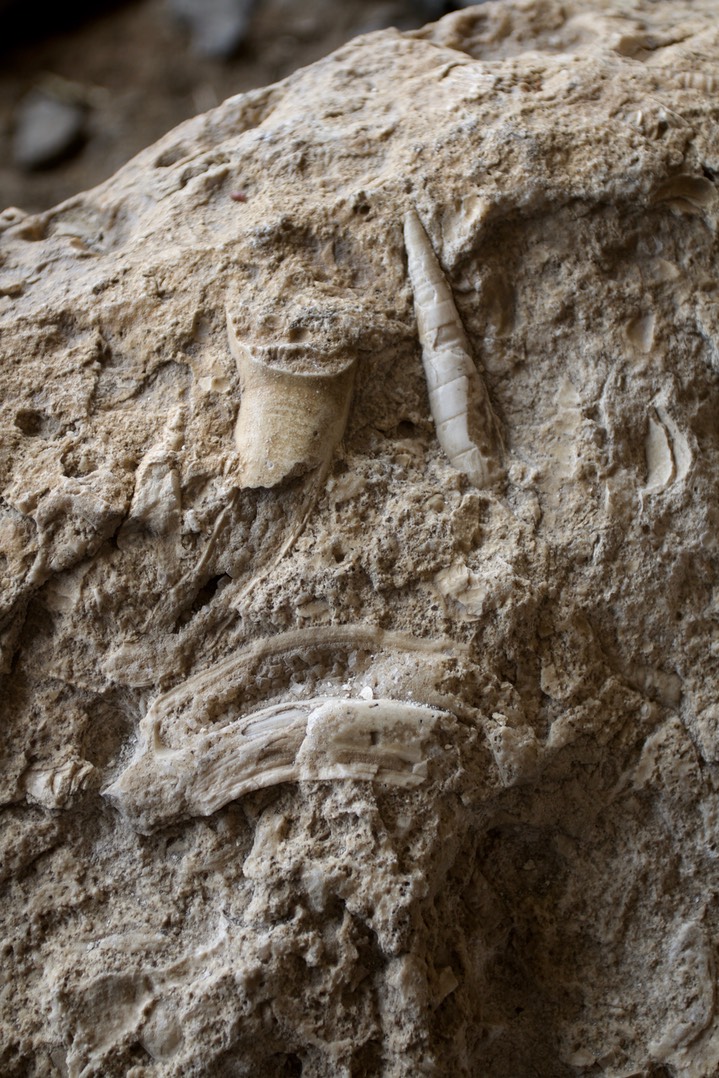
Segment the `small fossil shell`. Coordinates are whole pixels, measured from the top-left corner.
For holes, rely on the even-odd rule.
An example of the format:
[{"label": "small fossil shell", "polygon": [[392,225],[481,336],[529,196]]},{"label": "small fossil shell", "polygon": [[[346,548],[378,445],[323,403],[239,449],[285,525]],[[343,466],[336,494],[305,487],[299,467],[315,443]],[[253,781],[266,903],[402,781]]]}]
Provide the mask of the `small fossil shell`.
[{"label": "small fossil shell", "polygon": [[469,342],[454,302],[451,289],[444,275],[422,224],[414,210],[406,214],[404,231],[409,273],[414,293],[414,303],[424,367],[428,384],[430,409],[435,422],[438,440],[453,466],[466,475],[477,488],[487,488],[500,482],[504,475],[498,426],[483,379],[472,360]]},{"label": "small fossil shell", "polygon": [[345,429],[353,386],[355,366],[353,360],[337,373],[295,372],[263,363],[238,339],[229,311],[227,321],[230,349],[237,363],[241,385],[241,402],[235,433],[235,443],[242,462],[240,486],[244,488],[272,487],[286,479],[301,475],[328,462]]},{"label": "small fossil shell", "polygon": [[684,89],[695,89],[711,95],[719,90],[719,76],[700,71],[675,71],[673,75],[676,85]]},{"label": "small fossil shell", "polygon": [[678,174],[662,182],[654,193],[654,202],[667,204],[672,208],[686,213],[695,214],[705,210],[717,200],[717,192],[713,183],[704,177],[687,174]]},{"label": "small fossil shell", "polygon": [[676,484],[684,481],[692,465],[693,457],[688,440],[670,416],[665,401],[656,403],[648,418],[648,427],[645,439],[645,450],[647,474],[646,483],[643,489],[645,494],[657,494]]}]

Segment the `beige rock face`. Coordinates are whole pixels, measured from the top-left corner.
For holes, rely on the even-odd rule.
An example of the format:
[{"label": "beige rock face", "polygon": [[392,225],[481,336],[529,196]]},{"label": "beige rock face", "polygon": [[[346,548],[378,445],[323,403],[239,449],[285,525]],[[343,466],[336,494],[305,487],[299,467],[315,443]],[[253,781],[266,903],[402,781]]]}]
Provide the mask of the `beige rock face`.
[{"label": "beige rock face", "polygon": [[372,34],[272,88],[236,98],[170,133],[102,186],[36,218],[7,210],[0,242],[3,742],[0,1073],[9,1076],[492,1076],[715,1076],[719,1071],[719,1018],[716,1010],[719,715],[719,428],[719,29],[714,2],[610,4],[519,0],[462,11],[417,34]]}]

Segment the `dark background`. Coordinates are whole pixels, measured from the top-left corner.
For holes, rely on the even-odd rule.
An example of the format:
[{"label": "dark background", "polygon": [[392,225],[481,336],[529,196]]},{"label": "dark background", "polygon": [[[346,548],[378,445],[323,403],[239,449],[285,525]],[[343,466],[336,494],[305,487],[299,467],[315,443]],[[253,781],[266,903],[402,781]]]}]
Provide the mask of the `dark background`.
[{"label": "dark background", "polygon": [[327,54],[357,34],[388,27],[415,28],[469,2],[449,3],[438,0],[137,0],[133,2],[76,0],[43,4],[25,0],[0,0],[0,210],[13,205],[29,211],[44,209],[105,179],[130,157],[184,119],[214,106],[232,94],[271,83]]}]

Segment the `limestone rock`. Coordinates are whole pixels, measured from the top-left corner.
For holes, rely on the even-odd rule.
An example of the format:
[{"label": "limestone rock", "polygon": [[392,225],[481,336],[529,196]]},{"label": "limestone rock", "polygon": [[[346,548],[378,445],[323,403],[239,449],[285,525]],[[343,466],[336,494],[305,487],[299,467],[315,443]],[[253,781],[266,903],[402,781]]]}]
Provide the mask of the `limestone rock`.
[{"label": "limestone rock", "polygon": [[[716,1013],[719,715],[718,692],[719,259],[717,220],[719,45],[714,2],[513,1],[468,8],[416,33],[373,33],[275,86],[238,97],[172,131],[101,186],[36,217],[12,209],[0,216],[1,488],[3,739],[0,1072],[5,1076],[454,1076],[715,1075],[719,1069],[719,1018]],[[502,481],[488,484],[459,458],[474,447]]]}]

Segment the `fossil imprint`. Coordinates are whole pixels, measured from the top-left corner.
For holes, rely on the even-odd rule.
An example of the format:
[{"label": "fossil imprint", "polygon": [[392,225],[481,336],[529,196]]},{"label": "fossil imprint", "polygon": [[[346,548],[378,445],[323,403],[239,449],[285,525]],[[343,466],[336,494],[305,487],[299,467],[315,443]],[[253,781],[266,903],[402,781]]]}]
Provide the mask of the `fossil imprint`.
[{"label": "fossil imprint", "polygon": [[404,232],[409,274],[414,294],[414,303],[424,367],[428,385],[430,407],[440,445],[454,467],[467,476],[477,488],[486,488],[499,484],[504,475],[501,459],[501,442],[498,425],[483,379],[472,360],[470,346],[450,289],[422,223],[413,209],[405,215]]},{"label": "fossil imprint", "polygon": [[[426,779],[430,737],[437,726],[444,730],[458,719],[431,691],[424,703],[384,696],[368,699],[330,694],[270,704],[233,721],[213,725],[232,682],[251,658],[292,649],[306,633],[297,630],[255,643],[156,698],[141,723],[140,742],[134,758],[104,793],[141,833],[185,815],[208,815],[244,794],[283,782],[355,779],[413,787]],[[265,362],[240,341],[228,310],[227,325],[230,348],[238,367],[242,394],[234,439],[241,463],[239,488],[274,488],[284,480],[317,470],[314,487],[321,485],[347,423],[355,375],[354,359],[334,373],[291,370]],[[419,217],[411,210],[405,218],[405,242],[431,410],[440,444],[452,464],[481,489],[498,484],[504,476],[498,425],[482,378],[471,357],[470,347],[449,287]],[[362,625],[331,627],[335,645],[437,655],[458,648],[446,641],[431,642]],[[315,490],[296,530],[248,587],[254,586],[293,544],[317,497]],[[210,544],[195,573],[203,570],[235,498],[216,525]],[[193,711],[207,716],[199,729],[186,726],[183,718]]]}]

